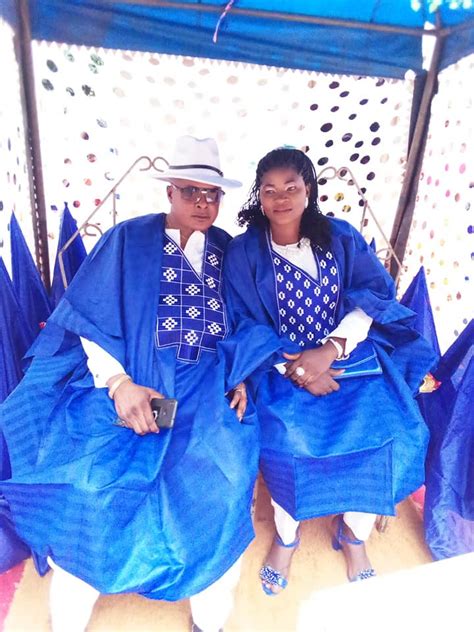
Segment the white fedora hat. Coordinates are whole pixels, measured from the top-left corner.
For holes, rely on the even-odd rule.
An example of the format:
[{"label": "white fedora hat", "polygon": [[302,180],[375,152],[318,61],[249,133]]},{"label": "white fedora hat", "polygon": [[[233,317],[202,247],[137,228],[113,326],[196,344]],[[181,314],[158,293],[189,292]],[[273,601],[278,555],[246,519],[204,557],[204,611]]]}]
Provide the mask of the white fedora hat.
[{"label": "white fedora hat", "polygon": [[236,188],[242,186],[241,182],[223,177],[223,173],[220,168],[219,154],[216,141],[211,138],[199,139],[188,135],[177,138],[173,156],[166,169],[157,176],[152,176],[157,179],[167,181],[175,179],[184,179],[226,188]]}]

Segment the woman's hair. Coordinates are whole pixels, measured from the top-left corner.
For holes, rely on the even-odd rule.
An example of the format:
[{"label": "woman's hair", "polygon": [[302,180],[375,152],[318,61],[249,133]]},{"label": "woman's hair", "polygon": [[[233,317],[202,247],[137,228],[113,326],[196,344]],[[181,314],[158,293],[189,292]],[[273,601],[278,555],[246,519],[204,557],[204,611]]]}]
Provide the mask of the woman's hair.
[{"label": "woman's hair", "polygon": [[301,175],[306,185],[310,186],[310,192],[307,206],[301,218],[299,238],[307,237],[313,246],[328,246],[330,242],[330,223],[320,210],[317,202],[318,194],[317,177],[313,163],[303,151],[287,148],[276,148],[263,157],[258,163],[255,182],[253,184],[247,201],[242,207],[238,214],[238,226],[254,226],[264,230],[270,225],[267,217],[263,214],[260,199],[260,188],[263,176],[269,171],[276,168],[291,168]]}]

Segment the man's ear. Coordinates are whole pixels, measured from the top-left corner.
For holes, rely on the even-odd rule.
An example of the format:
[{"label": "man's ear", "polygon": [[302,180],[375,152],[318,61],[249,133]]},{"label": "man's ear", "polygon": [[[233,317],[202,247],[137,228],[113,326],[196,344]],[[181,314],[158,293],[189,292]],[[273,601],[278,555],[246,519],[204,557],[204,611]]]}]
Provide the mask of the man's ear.
[{"label": "man's ear", "polygon": [[166,190],[167,192],[167,196],[168,200],[171,204],[172,201],[173,193],[173,187],[170,185],[168,185]]}]

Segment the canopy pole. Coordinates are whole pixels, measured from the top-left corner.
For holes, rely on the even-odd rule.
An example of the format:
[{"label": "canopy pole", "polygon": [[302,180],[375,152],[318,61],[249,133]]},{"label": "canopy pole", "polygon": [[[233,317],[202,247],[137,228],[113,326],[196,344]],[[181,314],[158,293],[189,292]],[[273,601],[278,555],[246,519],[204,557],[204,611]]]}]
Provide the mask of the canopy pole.
[{"label": "canopy pole", "polygon": [[46,210],[40,142],[39,125],[35,91],[33,63],[31,44],[31,28],[28,0],[17,0],[17,10],[19,18],[19,59],[21,80],[26,117],[27,161],[30,177],[30,186],[33,216],[33,228],[35,244],[35,254],[37,266],[47,291],[50,289],[50,273],[47,230]]},{"label": "canopy pole", "polygon": [[[420,28],[414,28],[385,24],[368,23],[357,21],[322,17],[254,9],[245,9],[233,6],[230,14],[256,18],[278,20],[284,22],[294,22],[318,25],[343,27],[388,33],[396,33],[420,37],[424,35],[435,36],[437,30]],[[122,4],[137,5],[212,13],[222,13],[223,4],[215,5],[198,4],[168,0],[116,0],[115,4]]]},{"label": "canopy pole", "polygon": [[[403,263],[409,232],[413,218],[416,198],[423,157],[423,149],[426,144],[432,102],[437,89],[437,79],[444,37],[438,32],[429,69],[428,71],[414,130],[412,141],[409,147],[404,179],[401,191],[397,210],[393,225],[390,241],[398,259]],[[396,277],[400,271],[396,260],[392,259],[390,269],[392,276]]]}]

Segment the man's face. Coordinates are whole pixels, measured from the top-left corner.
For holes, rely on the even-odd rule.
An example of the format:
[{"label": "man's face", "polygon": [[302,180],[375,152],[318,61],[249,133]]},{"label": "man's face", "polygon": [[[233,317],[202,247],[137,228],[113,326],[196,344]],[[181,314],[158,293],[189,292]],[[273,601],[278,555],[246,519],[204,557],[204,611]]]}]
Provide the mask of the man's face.
[{"label": "man's face", "polygon": [[167,221],[168,228],[177,228],[181,230],[194,231],[205,231],[213,224],[217,217],[218,213],[220,200],[223,193],[221,189],[213,185],[200,183],[196,181],[192,181],[180,179],[173,179],[171,183],[167,188],[167,193],[171,208]]}]

